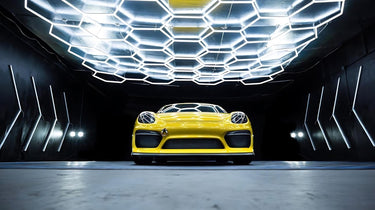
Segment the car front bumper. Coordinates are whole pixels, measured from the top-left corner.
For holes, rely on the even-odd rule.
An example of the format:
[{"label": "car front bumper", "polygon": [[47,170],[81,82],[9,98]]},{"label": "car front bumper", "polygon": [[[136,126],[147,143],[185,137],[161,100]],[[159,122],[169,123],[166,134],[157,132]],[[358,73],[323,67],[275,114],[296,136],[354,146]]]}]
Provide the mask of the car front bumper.
[{"label": "car front bumper", "polygon": [[131,154],[133,158],[145,158],[155,160],[178,160],[178,161],[183,160],[219,160],[217,159],[226,160],[231,160],[239,158],[253,158],[255,154],[253,152],[247,153],[140,153],[134,152]]}]

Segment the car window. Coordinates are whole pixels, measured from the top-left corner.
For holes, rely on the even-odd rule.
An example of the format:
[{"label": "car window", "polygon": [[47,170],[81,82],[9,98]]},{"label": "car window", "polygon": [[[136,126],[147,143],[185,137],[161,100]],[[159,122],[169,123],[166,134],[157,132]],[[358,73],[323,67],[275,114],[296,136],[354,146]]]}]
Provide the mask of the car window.
[{"label": "car window", "polygon": [[177,112],[198,112],[198,110],[197,109],[189,108],[183,108],[185,109],[181,109]]},{"label": "car window", "polygon": [[192,104],[175,104],[167,105],[161,108],[158,112],[159,113],[164,113],[183,112],[201,112],[220,113],[226,113],[226,111],[222,108],[221,107],[216,105],[208,104],[190,103]]},{"label": "car window", "polygon": [[219,113],[226,113],[226,112],[222,107],[215,105],[215,107]]},{"label": "car window", "polygon": [[176,104],[175,107],[180,109],[189,108],[194,108],[198,106],[198,104]]},{"label": "car window", "polygon": [[211,106],[200,106],[196,108],[198,109],[198,110],[202,112],[216,112],[216,110]]},{"label": "car window", "polygon": [[159,113],[167,113],[178,112],[179,110],[179,109],[172,107],[170,107],[170,108],[159,111]]},{"label": "car window", "polygon": [[166,110],[173,107],[171,106],[173,105],[167,105],[161,108],[162,110]]}]

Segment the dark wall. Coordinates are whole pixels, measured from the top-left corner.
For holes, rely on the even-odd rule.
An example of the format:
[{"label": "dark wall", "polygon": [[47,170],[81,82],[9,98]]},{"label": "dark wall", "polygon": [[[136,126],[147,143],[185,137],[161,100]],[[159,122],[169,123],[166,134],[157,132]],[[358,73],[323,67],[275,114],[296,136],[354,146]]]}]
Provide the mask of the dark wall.
[{"label": "dark wall", "polygon": [[[318,160],[352,160],[375,161],[375,148],[370,139],[375,137],[375,54],[375,26],[365,29],[359,34],[350,40],[298,79],[296,83],[284,91],[274,102],[272,110],[268,115],[263,144],[264,154],[267,159],[295,159]],[[316,148],[314,151],[305,127],[304,122],[307,107],[308,94],[310,94],[310,99],[308,107],[306,124]],[[294,139],[287,135],[293,131],[303,131],[304,137]],[[352,108],[360,67],[362,70],[359,82],[354,112]],[[337,96],[335,116],[338,123],[332,116],[338,82],[339,77],[340,81]],[[319,120],[322,126],[320,130],[317,118],[320,103],[321,105]],[[342,129],[342,135],[339,129],[337,123]],[[348,146],[345,142],[343,138],[347,138]],[[322,100],[320,99],[324,85]],[[323,135],[324,131],[328,144]],[[365,133],[365,128],[368,132],[369,136]],[[355,116],[355,111],[360,119]],[[360,125],[360,120],[364,127]]]},{"label": "dark wall", "polygon": [[[94,155],[93,148],[95,147],[97,124],[97,112],[93,102],[100,96],[84,83],[80,82],[67,71],[67,67],[60,63],[55,55],[48,53],[49,49],[43,49],[33,37],[26,38],[14,24],[5,18],[0,18],[0,128],[0,144],[4,142],[0,150],[0,161],[33,160],[51,160],[92,159]],[[45,152],[42,151],[55,118],[49,86],[52,87],[57,116],[57,122],[54,131],[63,131],[67,125],[67,117],[63,95],[65,91],[71,123],[68,132],[82,130],[86,134],[81,138],[73,138],[67,135],[60,152],[56,152],[62,140],[62,136],[51,136]],[[31,77],[34,77],[39,98],[42,116],[27,151],[23,151],[27,141],[31,135],[33,126],[36,124],[39,112],[37,106],[36,97],[33,89]],[[10,70],[10,64],[13,69],[22,111],[16,120],[7,138],[4,139],[19,109],[15,90]]]},{"label": "dark wall", "polygon": [[[180,102],[205,102],[219,104],[229,112],[241,110],[249,116],[254,129],[256,160],[375,160],[375,150],[355,115],[352,109],[353,100],[357,82],[359,66],[362,70],[355,109],[371,137],[375,136],[374,106],[375,56],[375,26],[365,29],[323,60],[313,68],[298,76],[293,84],[276,95],[267,94],[268,87],[258,86],[254,89],[236,88],[227,88],[224,84],[218,87],[192,88],[175,87],[175,95],[169,96],[168,91],[173,87],[135,86],[145,92],[130,93],[132,84],[117,85],[102,83],[89,77],[80,75],[58,59],[49,49],[44,49],[35,38],[16,27],[12,22],[3,17],[0,21],[0,113],[0,144],[18,111],[17,101],[9,68],[12,65],[22,108],[22,111],[0,150],[0,161],[27,160],[123,160],[130,159],[131,143],[131,135],[135,119],[140,112],[145,110],[156,111],[165,104]],[[50,84],[53,90],[58,119],[55,130],[63,131],[67,124],[63,93],[66,93],[71,123],[68,132],[82,130],[86,133],[83,138],[72,138],[66,135],[61,152],[56,152],[62,137],[51,137],[45,153],[42,150],[54,120],[54,116],[49,88]],[[35,79],[43,116],[38,126],[27,151],[22,151],[39,115],[31,80],[32,75]],[[336,117],[350,145],[349,150],[332,116],[338,77],[341,77],[336,106]],[[320,121],[332,150],[328,150],[327,144],[317,123],[317,117],[322,85],[324,89],[321,105]],[[310,95],[309,108],[307,114],[307,125],[316,148],[314,152],[304,125],[308,93]],[[288,134],[293,131],[302,131],[305,137],[293,139]],[[251,90],[260,94],[256,97],[246,98],[243,93]],[[242,89],[241,94],[233,94]]]}]

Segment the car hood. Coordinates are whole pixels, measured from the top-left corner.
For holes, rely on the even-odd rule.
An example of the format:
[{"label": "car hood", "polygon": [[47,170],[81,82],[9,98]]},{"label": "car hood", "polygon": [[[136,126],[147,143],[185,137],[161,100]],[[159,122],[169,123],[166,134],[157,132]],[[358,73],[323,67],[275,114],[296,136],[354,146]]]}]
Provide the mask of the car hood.
[{"label": "car hood", "polygon": [[157,114],[157,119],[167,122],[219,122],[223,121],[228,118],[229,114],[225,113],[221,113],[191,112],[177,112],[173,113],[161,113]]}]

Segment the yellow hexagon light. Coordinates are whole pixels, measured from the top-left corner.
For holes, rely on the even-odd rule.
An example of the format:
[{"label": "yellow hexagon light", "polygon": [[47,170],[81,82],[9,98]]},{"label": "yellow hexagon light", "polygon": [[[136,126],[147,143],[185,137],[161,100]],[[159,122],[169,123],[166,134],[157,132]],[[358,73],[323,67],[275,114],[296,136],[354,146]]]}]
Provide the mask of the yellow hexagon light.
[{"label": "yellow hexagon light", "polygon": [[25,8],[51,25],[49,34],[68,46],[68,52],[81,59],[83,65],[94,72],[93,76],[105,82],[120,83],[127,81],[141,81],[153,84],[170,84],[176,81],[190,81],[200,85],[214,85],[224,82],[240,82],[246,85],[262,84],[272,80],[274,75],[281,73],[284,69],[307,45],[318,37],[317,29],[342,14],[345,0],[287,0],[281,1],[261,0],[107,0],[25,0]]}]

